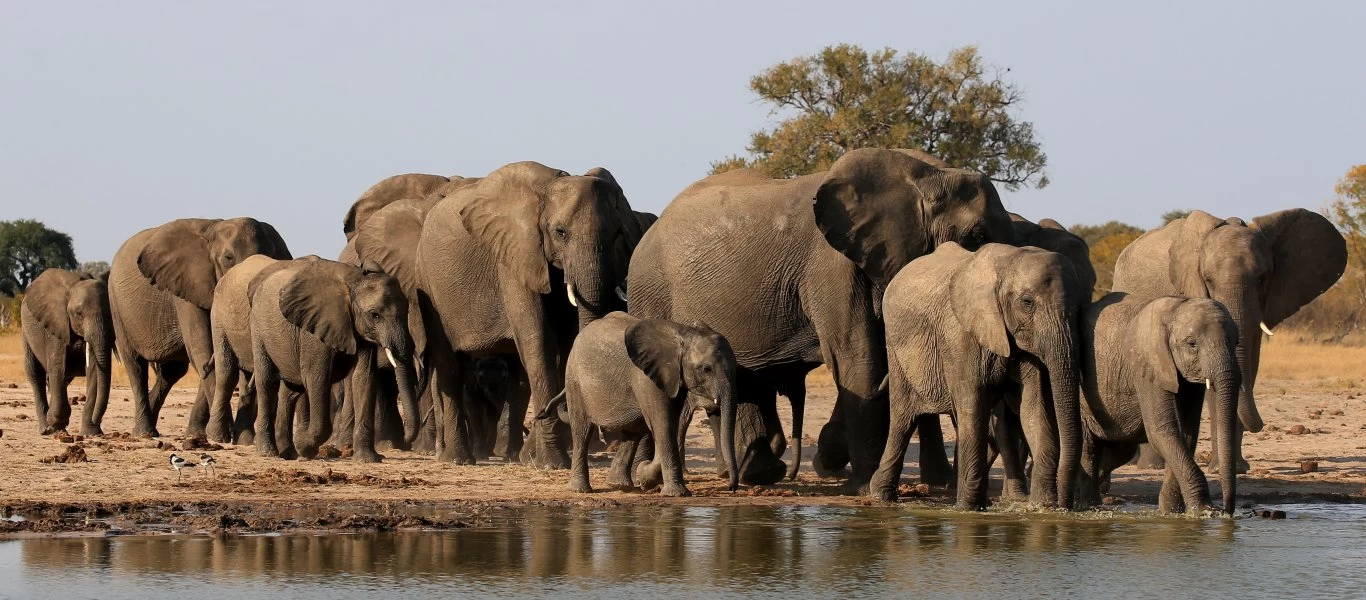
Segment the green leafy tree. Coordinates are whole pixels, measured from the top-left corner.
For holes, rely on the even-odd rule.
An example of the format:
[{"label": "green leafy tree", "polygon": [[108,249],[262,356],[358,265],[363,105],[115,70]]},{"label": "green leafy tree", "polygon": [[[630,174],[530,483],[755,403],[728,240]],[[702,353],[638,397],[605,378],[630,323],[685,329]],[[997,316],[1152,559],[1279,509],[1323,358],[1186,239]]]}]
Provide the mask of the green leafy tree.
[{"label": "green leafy tree", "polygon": [[1141,228],[1117,221],[1111,221],[1098,225],[1086,225],[1080,224],[1069,227],[1070,232],[1084,239],[1088,245],[1094,248],[1102,239],[1119,234],[1132,234],[1131,240],[1142,234],[1145,231]]},{"label": "green leafy tree", "polygon": [[1188,209],[1173,209],[1162,214],[1161,217],[1163,226],[1175,220],[1184,218],[1191,214],[1192,211]]},{"label": "green leafy tree", "polygon": [[1094,299],[1098,299],[1112,291],[1115,266],[1118,258],[1124,249],[1133,241],[1142,235],[1143,231],[1136,228],[1132,228],[1106,235],[1090,246],[1090,259],[1096,274],[1096,284],[1094,290]]},{"label": "green leafy tree", "polygon": [[866,147],[908,148],[922,150],[953,165],[978,171],[1012,191],[1026,185],[1041,188],[1048,184],[1047,157],[1036,138],[1033,124],[1016,116],[1023,95],[1017,86],[1001,78],[1005,71],[986,64],[972,45],[952,51],[942,63],[921,54],[886,49],[870,53],[855,45],[843,44],[827,47],[815,55],[797,58],[768,68],[751,79],[750,88],[772,107],[771,114],[785,117],[775,128],[752,133],[748,157],[731,156],[712,164],[712,174],[749,166],[774,177],[792,177],[825,170],[846,151]]},{"label": "green leafy tree", "polygon": [[18,220],[14,221],[0,221],[0,294],[15,295],[23,291],[40,273],[49,268],[75,269],[77,264],[70,236],[51,229],[36,220]]},{"label": "green leafy tree", "polygon": [[1346,241],[1348,252],[1348,264],[1342,277],[1337,284],[1317,300],[1315,304],[1322,304],[1321,310],[1330,313],[1315,321],[1335,322],[1341,324],[1334,338],[1340,340],[1350,332],[1357,330],[1366,308],[1366,164],[1353,166],[1335,187],[1335,199],[1328,204],[1327,216],[1340,230]]}]

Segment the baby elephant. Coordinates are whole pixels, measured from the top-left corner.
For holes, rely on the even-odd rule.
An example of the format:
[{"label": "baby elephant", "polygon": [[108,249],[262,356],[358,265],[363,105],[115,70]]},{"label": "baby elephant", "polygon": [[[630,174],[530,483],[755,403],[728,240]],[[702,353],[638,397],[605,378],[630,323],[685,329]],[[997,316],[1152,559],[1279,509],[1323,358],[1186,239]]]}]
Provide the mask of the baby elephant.
[{"label": "baby elephant", "polygon": [[[1211,425],[1220,439],[1231,439],[1237,420],[1237,401],[1242,379],[1237,360],[1238,328],[1225,307],[1214,300],[1167,296],[1149,300],[1116,292],[1106,296],[1084,311],[1082,322],[1083,358],[1083,445],[1080,490],[1083,501],[1099,501],[1099,483],[1115,468],[1130,461],[1141,442],[1148,441],[1166,460],[1166,475],[1160,494],[1159,509],[1165,512],[1203,509],[1211,505],[1207,480],[1193,458],[1206,395],[1214,397]],[[1223,511],[1233,513],[1237,474],[1231,469],[1223,469]],[[1236,445],[1220,445],[1222,464],[1232,464]]]},{"label": "baby elephant", "polygon": [[68,427],[71,411],[67,396],[67,386],[76,375],[87,377],[87,400],[82,414],[81,435],[100,435],[102,417],[107,406],[114,338],[106,278],[79,274],[59,269],[47,269],[28,286],[21,308],[25,370],[34,394],[39,429],[44,436]]},{"label": "baby elephant", "polygon": [[[586,326],[577,337],[568,358],[565,392],[551,401],[536,417],[537,421],[568,420],[572,433],[570,490],[583,493],[590,492],[587,460],[590,425],[621,432],[625,439],[618,453],[629,457],[642,438],[654,438],[654,460],[634,473],[637,484],[662,479],[661,496],[690,496],[684,484],[679,427],[680,416],[690,395],[696,404],[720,413],[720,446],[728,469],[730,490],[738,488],[738,472],[733,447],[736,416],[735,393],[736,358],[727,340],[710,329],[683,325],[662,319],[639,319],[622,312],[614,312]],[[615,471],[628,469],[632,460],[616,460],[611,480],[630,486],[633,474]]]}]

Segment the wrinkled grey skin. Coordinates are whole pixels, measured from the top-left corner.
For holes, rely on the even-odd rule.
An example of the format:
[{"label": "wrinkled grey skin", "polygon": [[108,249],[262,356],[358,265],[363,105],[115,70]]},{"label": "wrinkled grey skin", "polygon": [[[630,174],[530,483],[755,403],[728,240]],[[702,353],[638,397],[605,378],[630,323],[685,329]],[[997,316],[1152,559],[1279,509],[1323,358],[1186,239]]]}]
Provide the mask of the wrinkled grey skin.
[{"label": "wrinkled grey skin", "polygon": [[452,191],[473,181],[459,176],[446,177],[437,175],[411,173],[388,177],[367,189],[350,207],[343,220],[343,230],[348,242],[353,239],[358,231],[372,215],[390,204],[402,200],[423,199],[432,194],[443,197]]},{"label": "wrinkled grey skin", "polygon": [[[397,380],[405,434],[409,442],[417,436],[419,421],[412,339],[407,330],[408,303],[397,281],[388,275],[310,256],[262,270],[249,286],[250,318],[258,406],[255,441],[259,455],[312,458],[329,435],[333,420],[329,412],[333,385],[345,379],[354,414],[353,459],[359,462],[377,462],[382,459],[374,445],[374,380],[377,360],[392,360]],[[303,432],[293,433],[294,406],[288,394],[281,395],[283,386],[302,390],[310,405]]]},{"label": "wrinkled grey skin", "polygon": [[[133,235],[116,251],[109,276],[109,295],[118,355],[128,375],[135,409],[134,436],[158,436],[157,419],[170,387],[193,367],[202,380],[184,432],[186,438],[205,437],[209,414],[209,398],[215,388],[210,318],[214,290],[218,279],[238,262],[258,253],[282,260],[291,258],[288,248],[272,225],[249,218],[225,219],[180,219]],[[158,376],[154,387],[148,392],[148,366]]]},{"label": "wrinkled grey skin", "polygon": [[[562,389],[562,363],[579,328],[624,305],[621,297],[630,256],[640,237],[640,225],[619,186],[605,169],[594,169],[579,177],[529,161],[503,166],[478,182],[455,191],[438,202],[426,216],[417,249],[418,297],[427,331],[438,433],[438,460],[471,464],[474,458],[461,399],[460,355],[475,357],[516,354],[527,375],[532,405],[537,413]],[[568,468],[558,457],[539,457],[528,453],[529,444],[523,447],[522,460],[539,467]]]},{"label": "wrinkled grey skin", "polygon": [[[690,496],[683,479],[683,453],[677,434],[687,397],[709,406],[709,411],[719,415],[721,448],[732,492],[738,487],[738,470],[732,449],[736,414],[735,395],[735,357],[724,337],[708,329],[656,319],[641,320],[622,312],[615,312],[583,328],[568,359],[565,393],[548,404],[535,420],[557,419],[570,422],[572,434],[570,491],[590,493],[587,458],[592,425],[624,434],[623,446],[636,446],[647,433],[654,441],[654,461],[627,472],[628,461],[613,461],[616,469],[608,480],[624,487],[661,485],[662,496]],[[548,446],[540,451],[553,452]]]},{"label": "wrinkled grey skin", "polygon": [[829,367],[840,392],[833,416],[821,435],[815,463],[819,473],[836,473],[852,458],[854,469],[845,491],[861,493],[875,468],[885,440],[887,405],[876,393],[886,373],[885,344],[879,310],[882,289],[903,265],[949,240],[975,247],[986,241],[1013,241],[1013,229],[993,186],[984,176],[954,169],[941,169],[899,151],[865,148],[847,153],[827,172],[779,181],[747,169],[704,178],[678,195],[646,234],[632,260],[628,290],[632,315],[706,325],[730,340],[740,366],[737,376],[740,401],[735,449],[743,483],[766,484],[779,480],[788,469],[779,458],[787,445],[776,412],[776,392],[804,395],[804,374],[822,363]]},{"label": "wrinkled grey skin", "polygon": [[[1291,209],[1256,217],[1249,224],[1238,218],[1220,219],[1199,210],[1142,235],[1122,252],[1115,265],[1114,289],[1145,298],[1173,295],[1213,299],[1226,306],[1239,329],[1240,341],[1237,356],[1243,384],[1238,401],[1240,427],[1232,442],[1237,448],[1239,473],[1247,470],[1241,455],[1241,431],[1259,432],[1263,426],[1254,395],[1262,341],[1261,326],[1273,328],[1332,286],[1344,271],[1347,258],[1345,239],[1322,215],[1303,209]],[[1214,438],[1211,443],[1217,447],[1222,440]]]},{"label": "wrinkled grey skin", "polygon": [[906,449],[917,416],[924,414],[956,414],[959,456],[957,502],[958,509],[985,509],[987,501],[987,429],[991,410],[1015,384],[1010,371],[1027,362],[1043,375],[1034,381],[1050,388],[1025,394],[1018,412],[1035,461],[1030,501],[1043,506],[1071,508],[1080,448],[1077,318],[1083,292],[1069,261],[1060,255],[1035,248],[990,244],[973,253],[952,242],[939,245],[934,253],[911,262],[892,281],[884,296],[889,372],[890,432],[881,463],[870,485],[871,496],[895,502]]},{"label": "wrinkled grey skin", "polygon": [[112,364],[111,359],[115,338],[109,306],[106,273],[98,278],[54,268],[44,271],[27,288],[21,305],[22,341],[26,374],[34,394],[37,425],[41,434],[48,435],[68,428],[71,411],[67,395],[67,385],[77,376],[85,376],[87,389],[80,430],[80,435],[102,435],[102,417],[107,407]]},{"label": "wrinkled grey skin", "polygon": [[[1159,509],[1166,512],[1203,511],[1211,506],[1209,485],[1194,457],[1206,391],[1216,397],[1210,423],[1225,440],[1234,434],[1241,377],[1236,358],[1237,326],[1223,305],[1213,300],[1168,296],[1149,301],[1119,292],[1109,294],[1087,309],[1082,318],[1083,409],[1084,437],[1080,489],[1082,505],[1099,503],[1100,485],[1114,468],[1129,461],[1140,442],[1147,441],[1167,458],[1166,476],[1159,499]],[[1234,513],[1237,475],[1231,468],[1223,470],[1223,512]],[[1234,461],[1234,445],[1224,444],[1220,461]]]},{"label": "wrinkled grey skin", "polygon": [[[262,271],[282,261],[263,255],[252,255],[229,269],[217,283],[210,315],[215,377],[214,395],[211,399],[207,435],[210,441],[246,445],[254,444],[254,425],[256,417],[255,387],[250,378],[254,365],[250,320],[249,285]],[[238,410],[235,416],[231,408],[232,390],[240,384],[241,388]]]}]

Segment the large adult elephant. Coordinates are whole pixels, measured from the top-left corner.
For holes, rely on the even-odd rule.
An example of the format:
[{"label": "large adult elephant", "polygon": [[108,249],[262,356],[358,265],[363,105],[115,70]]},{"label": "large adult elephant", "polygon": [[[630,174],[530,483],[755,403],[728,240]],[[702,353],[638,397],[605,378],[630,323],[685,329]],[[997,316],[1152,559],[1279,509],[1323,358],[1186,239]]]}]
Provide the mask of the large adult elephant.
[{"label": "large adult elephant", "polygon": [[[271,224],[244,217],[229,219],[180,219],[135,234],[116,251],[109,278],[109,291],[118,355],[126,370],[134,398],[134,435],[158,436],[158,415],[171,386],[193,367],[202,380],[184,433],[186,437],[204,437],[209,415],[209,395],[214,388],[210,314],[217,279],[241,260],[258,253],[277,259],[291,259],[288,247]],[[158,375],[154,390],[148,391],[148,366]]]},{"label": "large adult elephant", "polygon": [[[459,400],[463,383],[457,371],[462,357],[516,354],[527,374],[531,402],[538,413],[563,386],[563,360],[579,327],[624,306],[624,288],[630,256],[641,236],[640,225],[619,185],[606,169],[596,168],[579,177],[535,162],[518,162],[501,167],[478,182],[454,191],[436,204],[426,215],[417,250],[419,297],[428,334],[427,341],[440,431],[438,460],[470,463],[473,459]],[[567,455],[522,457],[538,467],[568,468]]]},{"label": "large adult elephant", "polygon": [[68,384],[77,374],[86,376],[86,402],[82,415],[80,433],[85,436],[102,434],[101,421],[107,406],[112,367],[111,354],[115,342],[105,276],[95,277],[53,268],[43,271],[27,288],[21,305],[22,341],[26,373],[34,395],[37,421],[40,433],[47,435],[68,427],[71,411],[67,395]]},{"label": "large adult elephant", "polygon": [[[1263,332],[1270,334],[1271,329],[1332,286],[1345,270],[1347,255],[1345,239],[1325,217],[1304,209],[1288,209],[1253,218],[1250,224],[1238,218],[1221,219],[1199,210],[1140,236],[1121,253],[1115,266],[1114,289],[1147,299],[1170,295],[1215,299],[1227,307],[1240,332],[1237,357],[1243,380],[1238,405],[1240,427],[1235,439],[1240,473],[1248,468],[1241,455],[1241,431],[1259,432],[1264,425],[1253,397]],[[1157,456],[1149,452],[1145,466],[1161,467]],[[1216,435],[1211,438],[1215,446],[1222,441]],[[1211,460],[1219,454],[1212,451]]]},{"label": "large adult elephant", "polygon": [[779,181],[747,169],[708,177],[688,187],[671,203],[643,239],[632,260],[628,290],[632,315],[703,324],[728,338],[737,356],[740,404],[735,451],[745,483],[773,483],[786,473],[779,457],[786,445],[777,417],[775,393],[803,395],[805,373],[823,363],[830,368],[839,393],[831,424],[823,431],[816,459],[842,467],[841,457],[852,459],[854,467],[846,492],[863,492],[880,458],[887,433],[887,403],[877,392],[886,374],[885,344],[880,313],[881,292],[901,267],[949,240],[973,249],[988,241],[1013,241],[1015,232],[994,188],[986,176],[961,170],[940,168],[900,151],[862,148],[845,154],[826,172]]}]

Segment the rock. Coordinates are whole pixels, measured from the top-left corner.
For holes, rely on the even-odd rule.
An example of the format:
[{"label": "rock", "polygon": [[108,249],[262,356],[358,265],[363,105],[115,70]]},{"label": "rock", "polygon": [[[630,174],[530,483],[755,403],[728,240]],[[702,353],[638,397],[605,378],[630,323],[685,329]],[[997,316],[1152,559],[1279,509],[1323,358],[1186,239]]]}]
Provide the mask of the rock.
[{"label": "rock", "polygon": [[63,430],[58,432],[53,435],[53,439],[65,444],[71,444],[75,442],[74,436],[70,435],[67,431]]},{"label": "rock", "polygon": [[928,497],[930,493],[930,489],[927,484],[921,483],[913,486],[909,484],[901,484],[897,489],[898,497],[904,498],[909,497]]},{"label": "rock", "polygon": [[1292,435],[1303,435],[1310,432],[1307,428],[1300,424],[1297,424],[1290,427],[1286,430],[1286,433]]},{"label": "rock", "polygon": [[72,464],[84,462],[89,462],[83,446],[76,444],[68,446],[66,450],[61,454],[47,458],[41,459],[42,463],[50,464],[54,463],[65,464]]},{"label": "rock", "polygon": [[16,389],[19,387],[17,383],[11,382],[4,385],[8,389]]},{"label": "rock", "polygon": [[[16,419],[21,420],[27,420],[31,417],[27,414],[25,413],[21,413],[16,416]],[[1366,426],[1363,426],[1363,429],[1366,429]]]},{"label": "rock", "polygon": [[1260,518],[1277,520],[1286,519],[1287,516],[1285,511],[1281,510],[1271,510],[1263,509],[1257,513]]},{"label": "rock", "polygon": [[1306,474],[1316,472],[1318,471],[1318,461],[1314,460],[1304,460],[1306,461],[1301,461],[1300,465],[1302,473]]},{"label": "rock", "polygon": [[1334,409],[1327,413],[1331,416],[1342,416],[1346,413],[1341,409]]},{"label": "rock", "polygon": [[318,459],[335,459],[341,457],[341,452],[333,445],[329,444],[325,444],[318,449]]}]

